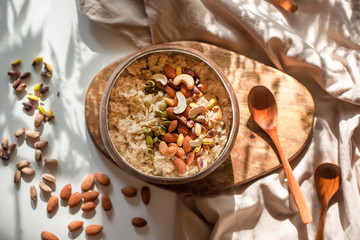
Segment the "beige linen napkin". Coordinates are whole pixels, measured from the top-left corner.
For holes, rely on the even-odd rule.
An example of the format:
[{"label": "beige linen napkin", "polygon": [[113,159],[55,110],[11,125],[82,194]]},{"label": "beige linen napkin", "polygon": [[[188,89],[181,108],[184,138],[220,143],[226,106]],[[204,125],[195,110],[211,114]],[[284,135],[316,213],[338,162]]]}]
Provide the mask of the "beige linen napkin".
[{"label": "beige linen napkin", "polygon": [[146,0],[142,1],[90,0],[79,0],[79,10],[98,23],[114,31],[127,37],[140,47],[152,44],[180,40],[194,40],[208,42],[234,51],[280,69],[300,81],[310,92],[314,99],[316,109],[313,134],[307,146],[293,164],[294,172],[314,217],[314,223],[303,225],[299,216],[282,169],[255,181],[217,194],[204,196],[178,196],[176,227],[175,239],[314,239],[320,212],[320,208],[315,188],[313,174],[317,165],[323,162],[331,162],[339,164],[343,180],[341,188],[328,210],[325,226],[325,239],[358,239],[360,235],[360,197],[359,193],[360,181],[360,133],[360,4],[358,0],[294,0],[300,5],[296,13],[288,13],[269,0]]}]

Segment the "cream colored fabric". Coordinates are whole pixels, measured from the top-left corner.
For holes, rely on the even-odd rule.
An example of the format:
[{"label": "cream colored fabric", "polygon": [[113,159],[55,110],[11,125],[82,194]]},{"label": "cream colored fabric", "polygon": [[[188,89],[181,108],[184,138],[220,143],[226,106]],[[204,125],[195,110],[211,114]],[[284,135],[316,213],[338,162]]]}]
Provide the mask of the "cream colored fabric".
[{"label": "cream colored fabric", "polygon": [[289,190],[283,169],[248,184],[209,196],[178,196],[176,227],[176,239],[315,239],[320,209],[314,184],[313,174],[316,166],[322,162],[331,162],[340,164],[343,182],[340,191],[334,198],[328,211],[325,226],[325,239],[360,239],[360,197],[359,193],[360,175],[360,136],[359,132],[360,108],[360,2],[356,0],[313,0],[297,1],[299,8],[295,13],[289,13],[275,5],[272,1],[258,0],[249,1],[245,0],[146,0],[142,1],[90,0],[79,0],[79,10],[98,23],[118,33],[126,36],[139,47],[176,40],[194,40],[207,42],[229,49],[277,68],[296,78],[310,91],[315,101],[316,111],[313,134],[307,146],[293,164],[294,173],[306,198],[314,218],[314,223],[303,225]]}]

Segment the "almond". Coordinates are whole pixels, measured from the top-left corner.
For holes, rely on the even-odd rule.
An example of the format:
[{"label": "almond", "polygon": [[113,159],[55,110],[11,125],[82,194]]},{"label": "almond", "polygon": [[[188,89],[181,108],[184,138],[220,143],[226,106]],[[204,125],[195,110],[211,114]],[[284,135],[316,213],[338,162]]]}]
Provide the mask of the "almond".
[{"label": "almond", "polygon": [[21,136],[25,133],[25,128],[23,127],[21,127],[15,131],[14,136],[17,138]]},{"label": "almond", "polygon": [[188,128],[186,124],[180,123],[179,123],[177,128],[178,134],[183,134],[184,137],[189,135],[189,133],[190,129]]},{"label": "almond", "polygon": [[137,192],[136,188],[135,188],[131,186],[129,186],[122,188],[121,191],[126,197],[132,197],[136,196]]},{"label": "almond", "polygon": [[110,183],[110,179],[106,174],[98,172],[99,173],[95,173],[95,177],[97,182],[102,185],[104,186],[108,186]]},{"label": "almond", "polygon": [[172,120],[174,121],[171,121],[169,126],[168,127],[168,132],[171,133],[172,132],[177,128],[178,122],[177,120]]},{"label": "almond", "polygon": [[34,185],[31,185],[30,188],[30,195],[32,200],[35,201],[37,198],[37,191]]},{"label": "almond", "polygon": [[101,201],[102,202],[102,206],[105,211],[107,211],[111,210],[112,206],[112,203],[110,199],[107,194],[103,194]]},{"label": "almond", "polygon": [[174,98],[176,95],[176,90],[174,89],[168,85],[167,84],[164,88],[165,92],[171,97]]},{"label": "almond", "polygon": [[143,227],[147,224],[146,220],[143,220],[145,219],[138,217],[136,217],[132,219],[132,225],[136,227]]},{"label": "almond", "polygon": [[68,203],[70,207],[73,207],[80,203],[82,200],[82,194],[78,192],[74,192],[70,197]]},{"label": "almond", "polygon": [[184,161],[182,159],[178,158],[177,157],[174,161],[175,170],[179,173],[181,174],[185,173],[186,169],[186,165]]},{"label": "almond", "polygon": [[90,190],[93,187],[94,183],[95,176],[96,175],[92,174],[88,176],[87,176],[82,183],[81,187],[82,191],[86,192]]},{"label": "almond", "polygon": [[186,154],[184,149],[182,147],[178,147],[178,149],[175,155],[176,157],[182,159],[186,158]]},{"label": "almond", "polygon": [[188,115],[191,109],[190,105],[189,107],[188,105],[185,110],[182,114],[184,116],[185,116],[186,119],[189,120],[189,116]]},{"label": "almond", "polygon": [[192,147],[190,144],[190,142],[192,139],[191,137],[187,136],[184,138],[183,144],[183,148],[187,154],[188,153],[191,152],[193,148]]},{"label": "almond", "polygon": [[164,73],[166,76],[166,77],[170,79],[174,79],[176,77],[176,73],[175,69],[171,66],[167,64],[165,64],[164,67]]},{"label": "almond", "polygon": [[176,119],[180,122],[179,123],[186,125],[185,126],[187,125],[187,120],[185,116],[181,115],[176,115]]},{"label": "almond", "polygon": [[187,98],[191,95],[191,91],[187,88],[185,84],[181,83],[180,85],[180,89],[181,93],[186,97],[184,98]]},{"label": "almond", "polygon": [[81,228],[82,227],[84,222],[79,220],[75,220],[73,221],[68,224],[68,228],[70,232],[73,232]]},{"label": "almond", "polygon": [[57,159],[51,158],[45,158],[44,162],[45,160],[45,165],[57,165],[58,161]]},{"label": "almond", "polygon": [[187,155],[186,161],[187,165],[191,165],[193,162],[195,157],[195,153],[193,151],[191,152]]},{"label": "almond", "polygon": [[30,162],[25,160],[22,160],[16,164],[17,169],[21,169],[25,167],[28,167],[30,164]]},{"label": "almond", "polygon": [[149,204],[150,200],[150,191],[149,187],[145,186],[143,188],[142,186],[141,193],[141,198],[144,204],[147,205]]},{"label": "almond", "polygon": [[83,198],[85,202],[93,201],[94,200],[99,196],[99,192],[97,191],[91,191],[83,193]]},{"label": "almond", "polygon": [[30,138],[35,139],[40,137],[41,133],[39,131],[25,130],[25,135]]},{"label": "almond", "polygon": [[86,202],[82,207],[81,209],[84,211],[88,211],[92,210],[96,208],[96,204],[95,203],[90,201],[91,202]]},{"label": "almond", "polygon": [[52,233],[47,231],[43,231],[41,234],[41,238],[44,240],[58,240],[58,237]]},{"label": "almond", "polygon": [[55,183],[56,179],[54,176],[48,173],[44,173],[43,175],[42,173],[42,179],[46,180],[46,181]]},{"label": "almond", "polygon": [[166,134],[162,136],[162,140],[166,142],[167,143],[175,143],[177,141],[178,135],[177,133],[166,133]]},{"label": "almond", "polygon": [[44,148],[48,145],[48,141],[44,140],[39,140],[41,141],[38,141],[34,143],[34,147],[37,149],[41,149]]},{"label": "almond", "polygon": [[70,197],[72,192],[72,188],[71,184],[66,184],[68,185],[65,185],[62,189],[60,193],[60,198],[63,200],[69,200]]},{"label": "almond", "polygon": [[169,119],[174,120],[176,120],[176,114],[174,112],[174,107],[167,107],[166,110],[167,114]]},{"label": "almond", "polygon": [[50,213],[54,211],[58,206],[58,197],[56,196],[51,196],[48,201],[47,204],[47,212]]},{"label": "almond", "polygon": [[35,173],[35,169],[34,169],[30,167],[25,167],[21,169],[21,172],[25,174],[31,175]]},{"label": "almond", "polygon": [[21,179],[21,171],[17,169],[14,176],[14,183],[19,183]]},{"label": "almond", "polygon": [[101,225],[93,224],[89,225],[88,227],[86,227],[85,231],[87,235],[95,235],[101,232],[103,228]]},{"label": "almond", "polygon": [[52,191],[51,187],[44,183],[45,182],[40,182],[39,185],[40,189],[45,192],[51,193]]}]

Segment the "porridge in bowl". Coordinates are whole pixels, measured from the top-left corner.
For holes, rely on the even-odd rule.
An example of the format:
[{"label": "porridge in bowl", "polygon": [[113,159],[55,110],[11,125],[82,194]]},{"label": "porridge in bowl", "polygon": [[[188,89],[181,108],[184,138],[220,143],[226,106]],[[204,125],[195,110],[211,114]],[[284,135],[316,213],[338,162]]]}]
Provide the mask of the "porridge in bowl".
[{"label": "porridge in bowl", "polygon": [[110,138],[117,151],[129,164],[142,173],[153,176],[172,177],[187,177],[197,174],[210,166],[217,158],[224,148],[228,140],[232,119],[232,110],[229,96],[214,70],[201,60],[179,53],[154,53],[136,60],[126,67],[121,73],[111,89],[108,104],[107,122]]}]

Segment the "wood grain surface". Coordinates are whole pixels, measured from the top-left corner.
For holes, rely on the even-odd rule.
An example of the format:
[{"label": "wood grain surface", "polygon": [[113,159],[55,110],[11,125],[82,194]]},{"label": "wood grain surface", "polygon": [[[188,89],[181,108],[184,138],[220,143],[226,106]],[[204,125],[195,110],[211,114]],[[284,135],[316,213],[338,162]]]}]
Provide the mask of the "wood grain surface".
[{"label": "wood grain surface", "polygon": [[[273,144],[270,139],[251,118],[247,103],[248,93],[252,87],[259,84],[268,87],[274,95],[278,105],[279,139],[286,157],[290,162],[304,148],[312,130],[314,115],[314,104],[312,96],[304,86],[287,74],[241,55],[209,44],[197,42],[174,42],[170,43],[190,47],[202,52],[213,60],[223,71],[232,85],[236,93],[240,110],[240,124],[236,142],[229,158],[218,168],[212,173],[203,179],[192,183],[177,185],[160,185],[160,187],[179,193],[188,194],[202,194],[213,193],[239,185],[260,177],[282,166],[279,160]],[[109,77],[123,59],[119,59],[101,70],[93,79],[88,89],[85,104],[85,113],[88,130],[92,139],[101,152],[108,156],[101,139],[99,127],[99,113],[102,95]]]}]

